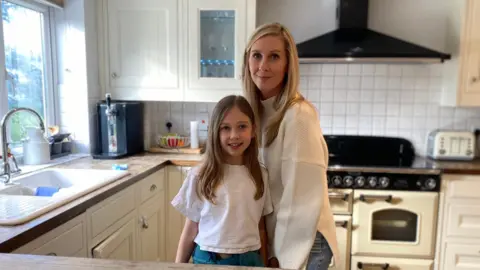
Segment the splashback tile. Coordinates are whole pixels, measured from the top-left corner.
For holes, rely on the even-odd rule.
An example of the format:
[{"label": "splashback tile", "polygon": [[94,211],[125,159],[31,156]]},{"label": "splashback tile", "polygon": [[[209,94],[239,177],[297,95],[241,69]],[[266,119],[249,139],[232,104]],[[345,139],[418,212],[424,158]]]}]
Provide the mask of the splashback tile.
[{"label": "splashback tile", "polygon": [[[425,154],[427,136],[430,131],[438,128],[471,130],[475,127],[480,127],[480,108],[460,108],[442,107],[438,105],[442,84],[442,64],[422,65],[396,64],[395,65],[379,64],[301,64],[300,69],[301,76],[300,85],[301,92],[316,107],[320,117],[320,125],[325,134],[367,135],[384,136],[397,136],[407,138],[413,142],[418,154]],[[146,140],[153,144],[155,135],[166,132],[165,123],[169,121],[173,123],[172,131],[188,134],[191,120],[195,119],[200,114],[206,113],[210,116],[216,103],[148,102],[146,113],[151,115],[147,116],[149,129]],[[201,135],[201,141],[207,137],[204,131]]]}]

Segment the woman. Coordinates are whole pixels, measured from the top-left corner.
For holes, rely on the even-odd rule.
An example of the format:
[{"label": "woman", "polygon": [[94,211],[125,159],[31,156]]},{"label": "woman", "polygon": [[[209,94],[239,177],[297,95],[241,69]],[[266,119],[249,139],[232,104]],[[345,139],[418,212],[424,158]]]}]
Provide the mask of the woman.
[{"label": "woman", "polygon": [[269,185],[274,208],[274,213],[266,218],[267,233],[269,240],[270,258],[277,257],[280,268],[297,269],[305,267],[309,270],[323,270],[328,268],[333,254],[334,261],[338,259],[337,242],[335,232],[335,226],[328,198],[328,190],[326,176],[328,161],[328,149],[322,134],[317,113],[313,106],[301,96],[298,90],[299,82],[299,64],[295,42],[287,29],[282,25],[275,23],[261,26],[254,32],[245,50],[243,66],[243,82],[244,94],[252,106],[261,127],[259,136],[261,148],[260,158],[269,171]]}]

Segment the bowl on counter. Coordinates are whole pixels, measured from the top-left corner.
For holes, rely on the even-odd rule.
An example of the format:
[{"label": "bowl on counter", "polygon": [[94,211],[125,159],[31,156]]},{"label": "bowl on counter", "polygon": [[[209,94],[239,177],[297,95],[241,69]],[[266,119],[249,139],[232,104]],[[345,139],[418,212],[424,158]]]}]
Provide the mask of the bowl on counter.
[{"label": "bowl on counter", "polygon": [[190,139],[188,136],[184,136],[177,134],[169,134],[165,135],[158,135],[156,139],[157,144],[161,147],[164,148],[172,149],[177,148],[182,148],[190,146]]}]

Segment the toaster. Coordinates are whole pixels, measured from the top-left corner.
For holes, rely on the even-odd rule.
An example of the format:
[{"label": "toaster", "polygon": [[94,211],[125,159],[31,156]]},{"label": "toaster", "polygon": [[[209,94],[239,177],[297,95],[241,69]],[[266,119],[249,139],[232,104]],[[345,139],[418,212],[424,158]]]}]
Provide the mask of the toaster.
[{"label": "toaster", "polygon": [[438,160],[473,160],[475,156],[475,152],[476,142],[475,136],[473,132],[466,131],[444,130],[435,130],[429,133],[427,141],[427,154],[430,158]]}]

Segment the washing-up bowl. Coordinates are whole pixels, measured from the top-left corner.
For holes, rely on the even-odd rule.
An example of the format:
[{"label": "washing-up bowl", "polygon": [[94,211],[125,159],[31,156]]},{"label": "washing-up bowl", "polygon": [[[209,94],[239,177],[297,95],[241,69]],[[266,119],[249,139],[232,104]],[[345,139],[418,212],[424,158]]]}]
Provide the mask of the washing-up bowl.
[{"label": "washing-up bowl", "polygon": [[[47,169],[12,179],[12,185],[0,187],[0,225],[15,225],[24,223],[89,193],[129,174],[127,171],[106,170],[84,169]],[[39,187],[42,189],[59,190],[48,196],[37,196],[42,195],[36,192]]]}]

